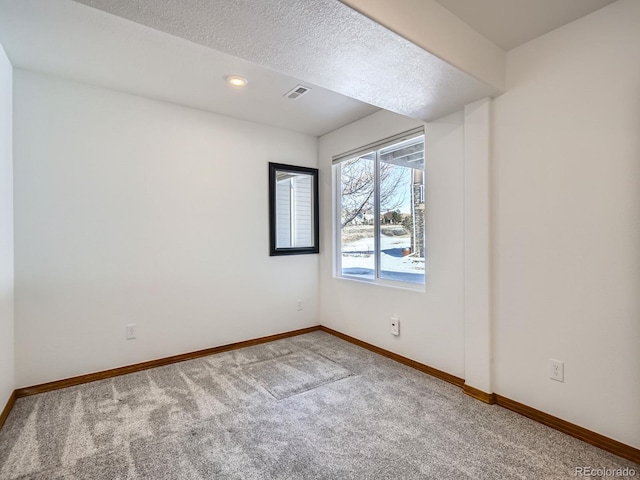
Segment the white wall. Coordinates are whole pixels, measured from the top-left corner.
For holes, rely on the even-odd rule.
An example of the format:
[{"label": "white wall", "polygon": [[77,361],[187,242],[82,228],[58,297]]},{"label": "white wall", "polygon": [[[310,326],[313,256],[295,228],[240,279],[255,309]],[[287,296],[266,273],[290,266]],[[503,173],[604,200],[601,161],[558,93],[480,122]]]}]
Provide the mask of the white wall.
[{"label": "white wall", "polygon": [[[389,112],[381,111],[320,138],[319,147],[322,244],[320,293],[321,323],[326,326],[460,377],[464,377],[463,272],[463,113],[458,112],[426,125],[426,203],[427,269],[426,292],[419,292],[376,285],[333,277],[332,251],[331,157],[417,126],[421,123]],[[389,318],[395,314],[400,315],[401,335],[397,338],[390,334]]]},{"label": "white wall", "polygon": [[[317,138],[19,70],[15,71],[15,169],[16,383],[18,387],[301,328],[317,324],[318,255],[268,257],[268,195],[268,161],[313,166],[317,164]],[[137,323],[138,339],[125,341],[125,324]],[[297,299],[304,300],[304,311],[297,312]]]},{"label": "white wall", "polygon": [[[508,92],[495,100],[493,132],[495,201],[495,301],[496,392],[508,397],[636,447],[640,447],[640,54],[640,1],[622,0],[509,52],[507,62]],[[547,363],[550,357],[565,361],[565,383],[559,383],[548,379]]]},{"label": "white wall", "polygon": [[13,215],[13,156],[12,152],[13,138],[13,68],[0,44],[0,412],[14,389],[14,238]]}]

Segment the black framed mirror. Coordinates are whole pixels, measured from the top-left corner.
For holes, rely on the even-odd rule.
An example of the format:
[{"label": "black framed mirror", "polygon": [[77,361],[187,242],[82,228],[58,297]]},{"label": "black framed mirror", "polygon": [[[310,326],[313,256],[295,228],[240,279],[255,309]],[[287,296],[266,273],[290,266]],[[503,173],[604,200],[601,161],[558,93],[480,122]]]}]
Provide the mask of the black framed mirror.
[{"label": "black framed mirror", "polygon": [[318,169],[270,162],[269,167],[269,213],[270,235],[270,256],[286,255],[309,254],[319,253],[318,180]]}]

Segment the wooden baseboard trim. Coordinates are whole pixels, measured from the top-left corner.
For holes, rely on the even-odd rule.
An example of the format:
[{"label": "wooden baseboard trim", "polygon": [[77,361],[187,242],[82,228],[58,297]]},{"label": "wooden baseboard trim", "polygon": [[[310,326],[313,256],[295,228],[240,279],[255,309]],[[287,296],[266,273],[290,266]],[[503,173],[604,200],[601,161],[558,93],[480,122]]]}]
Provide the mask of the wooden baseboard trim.
[{"label": "wooden baseboard trim", "polygon": [[378,354],[435,377],[457,386],[462,387],[464,383],[464,379],[458,377],[405,357],[360,340],[324,326],[320,326],[320,330],[335,336],[356,345]]},{"label": "wooden baseboard trim", "polygon": [[118,376],[158,367],[228,351],[270,342],[320,330],[320,325],[307,328],[258,338],[182,354],[167,357],[144,362],[127,366],[115,368],[65,379],[17,389],[14,393],[16,398],[28,396],[86,383]]},{"label": "wooden baseboard trim", "polygon": [[465,383],[462,388],[464,393],[474,398],[483,402],[491,405],[496,403],[495,398],[495,393],[487,393],[483,391],[469,385]]},{"label": "wooden baseboard trim", "polygon": [[10,395],[4,408],[0,414],[0,428],[1,430],[7,418],[15,403],[17,397],[15,389]]},{"label": "wooden baseboard trim", "polygon": [[543,424],[590,444],[629,460],[640,464],[640,449],[638,449],[589,430],[523,404],[494,393],[496,404]]}]

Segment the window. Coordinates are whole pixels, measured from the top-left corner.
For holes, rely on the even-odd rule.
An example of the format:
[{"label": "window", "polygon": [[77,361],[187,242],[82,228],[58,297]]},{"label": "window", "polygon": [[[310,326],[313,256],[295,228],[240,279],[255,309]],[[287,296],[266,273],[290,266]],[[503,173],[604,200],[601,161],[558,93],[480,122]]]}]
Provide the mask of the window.
[{"label": "window", "polygon": [[425,284],[425,251],[424,134],[421,128],[334,158],[334,171],[336,210],[336,272],[338,276],[375,282],[393,284],[400,283]]}]

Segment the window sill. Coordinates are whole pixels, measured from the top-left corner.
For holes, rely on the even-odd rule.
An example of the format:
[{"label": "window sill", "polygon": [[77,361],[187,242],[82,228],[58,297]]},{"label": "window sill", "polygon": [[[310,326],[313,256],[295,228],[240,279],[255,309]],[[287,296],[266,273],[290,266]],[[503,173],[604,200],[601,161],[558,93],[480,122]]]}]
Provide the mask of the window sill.
[{"label": "window sill", "polygon": [[333,278],[338,280],[372,285],[374,286],[391,288],[420,293],[426,293],[426,284],[421,284],[380,279],[372,280],[342,275],[334,275]]}]

